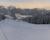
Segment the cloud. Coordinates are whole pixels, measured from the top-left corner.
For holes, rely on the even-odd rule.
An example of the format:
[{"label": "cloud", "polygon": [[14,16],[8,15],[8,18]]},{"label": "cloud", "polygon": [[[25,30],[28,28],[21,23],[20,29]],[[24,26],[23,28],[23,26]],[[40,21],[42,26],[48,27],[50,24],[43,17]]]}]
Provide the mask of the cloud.
[{"label": "cloud", "polygon": [[14,2],[12,3],[19,2],[49,2],[49,0],[0,0],[0,2]]}]

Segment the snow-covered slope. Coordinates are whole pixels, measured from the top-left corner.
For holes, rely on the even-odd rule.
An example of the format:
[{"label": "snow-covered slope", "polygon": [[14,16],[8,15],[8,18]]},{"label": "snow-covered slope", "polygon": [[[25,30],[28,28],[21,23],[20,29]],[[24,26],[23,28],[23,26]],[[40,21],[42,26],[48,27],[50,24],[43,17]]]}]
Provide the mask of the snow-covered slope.
[{"label": "snow-covered slope", "polygon": [[0,22],[0,40],[50,40],[50,25],[40,25],[39,23],[39,25],[27,23],[27,22],[18,21],[7,19],[6,19]]}]

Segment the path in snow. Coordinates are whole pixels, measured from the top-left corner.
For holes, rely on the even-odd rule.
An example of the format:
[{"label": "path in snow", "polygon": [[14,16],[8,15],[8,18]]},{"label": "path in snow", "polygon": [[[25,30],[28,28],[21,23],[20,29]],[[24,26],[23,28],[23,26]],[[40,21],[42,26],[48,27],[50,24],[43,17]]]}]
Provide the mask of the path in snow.
[{"label": "path in snow", "polygon": [[[50,25],[41,25],[31,24],[26,22],[18,21],[7,19],[6,19],[0,22],[0,40],[7,40],[8,39],[9,40],[50,40]],[[6,36],[6,37],[5,38],[5,36]],[[6,39],[6,38],[7,38],[7,39]]]}]

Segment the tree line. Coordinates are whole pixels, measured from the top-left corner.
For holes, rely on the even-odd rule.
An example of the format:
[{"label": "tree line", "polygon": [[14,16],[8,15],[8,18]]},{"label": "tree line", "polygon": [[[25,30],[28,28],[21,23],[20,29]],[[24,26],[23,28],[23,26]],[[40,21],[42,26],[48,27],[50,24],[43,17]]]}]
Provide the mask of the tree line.
[{"label": "tree line", "polygon": [[14,20],[16,18],[15,14],[28,15],[32,15],[32,17],[29,17],[22,19],[24,21],[35,24],[50,24],[50,10],[44,9],[40,8],[42,9],[38,8],[30,9],[25,9],[17,8],[13,6],[6,7],[2,6],[0,6],[0,20],[2,20],[6,18],[4,15],[9,15],[13,17],[14,17]]}]

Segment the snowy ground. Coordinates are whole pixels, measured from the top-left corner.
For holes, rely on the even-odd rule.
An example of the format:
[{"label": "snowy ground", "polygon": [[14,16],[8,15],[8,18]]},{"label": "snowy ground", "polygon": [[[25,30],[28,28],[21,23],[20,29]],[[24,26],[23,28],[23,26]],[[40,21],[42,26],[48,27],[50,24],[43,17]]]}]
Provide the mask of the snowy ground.
[{"label": "snowy ground", "polygon": [[0,40],[50,40],[50,25],[49,24],[47,25],[40,25],[39,23],[39,25],[27,23],[27,22],[18,21],[7,19],[0,22]]}]

